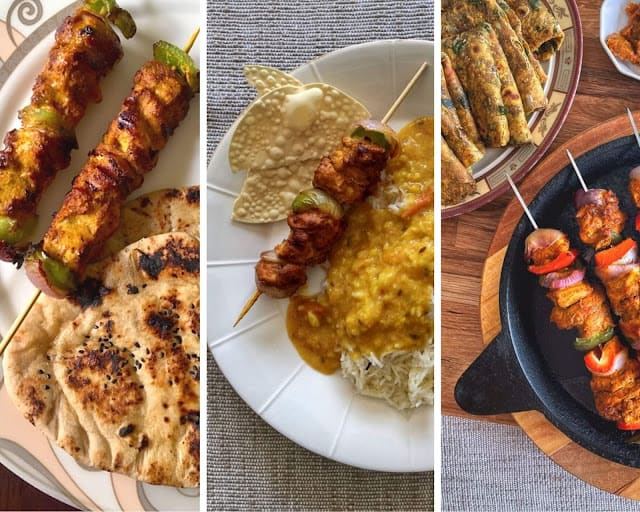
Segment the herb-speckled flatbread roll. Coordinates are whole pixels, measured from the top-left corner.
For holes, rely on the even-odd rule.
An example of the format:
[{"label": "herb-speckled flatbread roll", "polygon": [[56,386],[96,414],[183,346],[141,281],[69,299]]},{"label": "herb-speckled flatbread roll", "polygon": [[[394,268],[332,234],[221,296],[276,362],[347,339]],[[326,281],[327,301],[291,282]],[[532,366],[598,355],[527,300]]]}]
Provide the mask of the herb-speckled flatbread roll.
[{"label": "herb-speckled flatbread roll", "polygon": [[498,72],[502,86],[501,92],[510,133],[510,145],[521,145],[529,143],[532,139],[532,135],[527,122],[522,101],[514,79],[501,46],[491,25],[486,22],[477,28],[486,37],[490,44],[493,58]]},{"label": "herb-speckled flatbread roll", "polygon": [[472,3],[466,0],[452,0],[450,6],[443,13],[443,25],[448,33],[454,32],[461,33],[472,29],[485,22],[491,24],[497,36],[517,85],[525,111],[527,115],[535,111],[546,107],[547,101],[540,79],[526,52],[521,39],[511,25],[506,14],[494,0],[479,0]]},{"label": "herb-speckled flatbread roll", "polygon": [[453,38],[443,40],[443,49],[449,57],[468,95],[472,111],[482,138],[487,145],[493,147],[504,147],[509,143],[510,135],[501,90],[501,84],[491,50],[490,42],[477,31],[467,31]]},{"label": "herb-speckled flatbread roll", "polygon": [[476,122],[473,116],[467,95],[458,76],[453,68],[450,58],[446,53],[442,52],[441,59],[442,73],[446,82],[446,86],[457,113],[461,125],[467,135],[479,150],[484,154],[485,148],[483,142],[481,141]]},{"label": "herb-speckled flatbread roll", "polygon": [[[81,311],[66,300],[61,302],[42,296],[6,351],[3,363],[6,387],[14,403],[27,418],[82,464],[101,469],[125,474],[150,483],[182,487],[196,487],[199,479],[199,241],[185,233],[170,233],[142,239],[100,264],[102,286]],[[75,313],[72,321],[60,320]]]},{"label": "herb-speckled flatbread roll", "polygon": [[520,19],[513,9],[506,3],[502,0],[497,0],[497,4],[505,13],[512,27],[520,39],[526,54],[542,85],[546,84],[547,78],[546,73],[542,67],[538,58],[531,50],[529,45],[522,34],[522,27]]},{"label": "herb-speckled flatbread roll", "polygon": [[523,36],[535,54],[542,60],[548,60],[562,46],[564,39],[564,34],[557,19],[542,0],[505,0],[515,12],[521,20]]},{"label": "herb-speckled flatbread roll", "polygon": [[456,204],[471,194],[476,191],[476,183],[469,169],[465,167],[455,155],[443,137],[441,137],[441,167],[442,171],[441,184],[441,200],[444,205]]},{"label": "herb-speckled flatbread roll", "polygon": [[448,90],[443,71],[441,74],[441,127],[442,135],[458,158],[465,166],[469,167],[482,158],[483,154],[475,145],[469,137],[462,126],[453,102]]}]

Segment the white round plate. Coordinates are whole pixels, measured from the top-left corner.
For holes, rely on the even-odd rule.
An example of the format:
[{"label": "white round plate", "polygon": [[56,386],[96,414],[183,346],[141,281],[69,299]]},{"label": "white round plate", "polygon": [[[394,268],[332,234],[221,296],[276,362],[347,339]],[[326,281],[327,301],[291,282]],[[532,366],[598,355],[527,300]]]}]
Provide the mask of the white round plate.
[{"label": "white round plate", "polygon": [[[242,185],[244,173],[232,174],[228,162],[229,143],[233,132],[233,126],[217,148],[208,171],[208,269],[208,344],[219,366],[237,392],[264,420],[293,441],[323,456],[361,468],[390,471],[424,471],[433,469],[434,418],[432,406],[424,406],[409,413],[401,413],[382,401],[356,394],[351,384],[338,373],[328,376],[318,373],[304,363],[288,339],[285,324],[287,301],[262,297],[236,329],[231,325],[254,290],[254,266],[260,252],[271,248],[285,237],[289,230],[285,221],[268,225],[249,225],[230,221],[232,204]],[[389,123],[397,129],[416,117],[433,115],[434,72],[433,43],[425,41],[392,40],[373,42],[350,47],[326,55],[299,68],[293,74],[304,83],[325,82],[340,88],[366,105],[374,118],[381,119],[423,61],[431,64]]]},{"label": "white round plate", "polygon": [[629,23],[629,18],[625,12],[625,8],[629,1],[627,0],[605,0],[601,6],[600,17],[600,42],[603,48],[618,71],[625,75],[640,81],[640,67],[629,62],[621,60],[614,55],[606,44],[606,40],[608,36],[623,29]]},{"label": "white round plate", "polygon": [[[199,491],[146,485],[122,476],[80,467],[70,456],[52,444],[20,415],[9,400],[0,372],[0,410],[3,416],[0,426],[0,462],[35,487],[57,499],[81,509],[110,510],[199,510]],[[135,72],[152,54],[152,43],[161,38],[183,45],[200,22],[198,0],[184,0],[177,11],[174,2],[167,0],[154,0],[153,4],[134,0],[119,0],[119,4],[131,12],[137,23],[138,32],[132,40],[123,40],[125,55],[101,85],[104,99],[101,104],[90,106],[77,131],[79,150],[75,151],[69,168],[61,172],[46,193],[38,210],[40,214],[39,233],[44,232],[53,213],[59,206],[72,178],[81,168],[89,151],[99,142],[110,121],[118,112],[122,101],[129,93]],[[73,10],[68,0],[16,0],[3,3],[0,9],[0,134],[18,126],[17,111],[29,102],[31,87],[46,58],[53,41],[53,34],[63,17]],[[199,111],[197,97],[192,103],[190,114],[178,129],[161,155],[158,166],[148,175],[143,186],[135,195],[161,188],[197,184],[199,180]],[[0,335],[6,332],[35,290],[22,270],[18,271],[8,263],[0,263]],[[199,62],[199,45],[197,42],[190,54]]]}]

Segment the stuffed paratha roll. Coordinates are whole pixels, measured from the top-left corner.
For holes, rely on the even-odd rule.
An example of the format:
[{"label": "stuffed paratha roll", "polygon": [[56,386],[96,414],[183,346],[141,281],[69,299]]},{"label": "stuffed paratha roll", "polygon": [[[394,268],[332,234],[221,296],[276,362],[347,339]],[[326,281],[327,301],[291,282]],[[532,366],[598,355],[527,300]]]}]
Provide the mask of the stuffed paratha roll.
[{"label": "stuffed paratha roll", "polygon": [[477,0],[472,3],[467,0],[451,0],[451,5],[443,13],[442,19],[448,28],[449,32],[456,31],[461,32],[472,29],[485,22],[491,23],[501,45],[516,83],[527,115],[539,109],[546,107],[547,101],[540,79],[526,52],[521,39],[512,26],[504,10],[497,4],[496,0]]},{"label": "stuffed paratha roll", "polygon": [[548,60],[561,46],[564,40],[564,34],[557,19],[545,4],[540,0],[505,0],[515,12],[521,20],[523,36],[535,54],[542,60]]},{"label": "stuffed paratha roll", "polygon": [[482,153],[484,153],[484,145],[480,138],[476,122],[473,116],[467,95],[457,74],[454,69],[450,59],[446,53],[442,52],[441,59],[442,73],[446,82],[446,87],[450,96],[463,129],[469,138]]},{"label": "stuffed paratha roll", "polygon": [[497,4],[505,13],[512,27],[520,39],[526,54],[540,81],[543,87],[548,78],[538,59],[532,51],[528,43],[524,38],[522,31],[522,25],[520,19],[513,9],[508,4],[502,0],[497,0]]},{"label": "stuffed paratha roll", "polygon": [[506,109],[505,113],[509,127],[511,145],[521,145],[529,143],[532,139],[532,135],[527,123],[523,105],[518,89],[501,46],[493,29],[488,23],[484,23],[476,29],[486,37],[491,46],[492,54],[501,83],[502,100]]},{"label": "stuffed paratha roll", "polygon": [[468,95],[473,115],[476,120],[481,137],[489,147],[503,147],[508,144],[510,136],[506,113],[506,109],[502,100],[501,84],[492,54],[490,42],[477,31],[469,31],[450,39],[443,40],[443,49],[449,57]]},{"label": "stuffed paratha roll", "polygon": [[441,166],[442,170],[441,185],[441,197],[442,203],[446,205],[455,204],[461,201],[476,190],[476,184],[471,174],[470,170],[463,165],[453,152],[441,135]]},{"label": "stuffed paratha roll", "polygon": [[447,86],[443,73],[441,73],[441,132],[451,148],[463,165],[469,167],[482,158],[483,154],[475,145],[469,137],[462,126],[449,92]]}]

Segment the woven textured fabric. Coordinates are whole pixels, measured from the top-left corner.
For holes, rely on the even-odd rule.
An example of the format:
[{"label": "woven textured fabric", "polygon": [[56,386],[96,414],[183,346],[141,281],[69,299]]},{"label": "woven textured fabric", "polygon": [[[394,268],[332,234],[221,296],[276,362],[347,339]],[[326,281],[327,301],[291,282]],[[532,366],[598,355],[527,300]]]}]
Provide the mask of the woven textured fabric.
[{"label": "woven textured fabric", "polygon": [[596,511],[623,512],[640,511],[640,503],[605,492],[582,481],[556,464],[540,450],[534,444],[519,427],[450,417],[442,417],[442,510],[459,512],[502,511],[535,512],[556,511],[571,512]]},{"label": "woven textured fabric", "polygon": [[[238,397],[214,363],[213,357],[208,358],[208,509],[213,510],[388,510],[424,511],[433,509],[433,473],[393,474],[361,470],[331,461],[301,448],[271,428]],[[373,0],[343,1],[232,1],[209,0],[207,12],[207,152],[209,160],[217,144],[236,118],[256,95],[245,83],[242,66],[249,63],[274,66],[288,72],[312,59],[342,47],[379,39],[406,38],[433,39],[433,1],[419,0],[378,2]]]}]

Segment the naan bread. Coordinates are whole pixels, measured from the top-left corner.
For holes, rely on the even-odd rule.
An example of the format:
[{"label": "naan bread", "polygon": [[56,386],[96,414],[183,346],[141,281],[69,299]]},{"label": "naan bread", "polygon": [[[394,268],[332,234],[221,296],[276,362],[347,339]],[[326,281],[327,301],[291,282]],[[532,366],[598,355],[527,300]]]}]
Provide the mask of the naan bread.
[{"label": "naan bread", "polygon": [[170,233],[143,239],[129,246],[97,267],[102,271],[102,283],[90,304],[70,322],[59,320],[78,311],[68,302],[41,298],[7,349],[3,362],[7,389],[14,403],[26,417],[81,463],[97,468],[126,474],[149,483],[189,487],[198,486],[199,476],[199,241],[186,233]]},{"label": "naan bread", "polygon": [[[60,300],[41,295],[22,325],[6,352],[4,358],[5,380],[14,402],[30,422],[44,429],[52,438],[57,439],[59,418],[73,418],[74,414],[67,401],[43,400],[38,395],[38,386],[34,386],[32,391],[24,387],[39,381],[44,377],[54,381],[54,374],[51,368],[51,361],[47,360],[48,351],[62,331],[82,312],[81,307],[67,300]],[[122,223],[118,230],[107,243],[102,258],[116,254],[126,246],[143,238],[173,231],[184,231],[194,237],[199,237],[199,187],[187,187],[178,189],[165,189],[143,195],[125,204],[121,214]],[[91,268],[92,275],[99,275],[109,263],[97,263]],[[188,481],[173,484],[167,481],[168,485],[197,486],[197,479]],[[48,384],[53,397],[60,394],[61,390],[57,385],[55,393],[53,384]],[[21,360],[11,374],[6,369],[17,359]],[[87,438],[80,426],[76,433],[79,438]],[[124,302],[133,298],[127,294],[121,298]],[[72,455],[80,460],[84,460],[72,451]]]},{"label": "naan bread", "polygon": [[121,212],[121,224],[119,228],[106,243],[103,253],[100,259],[117,252],[127,245],[148,236],[175,231],[180,231],[188,233],[199,239],[200,213],[200,192],[198,186],[189,187],[158,190],[141,196],[126,203]]}]

